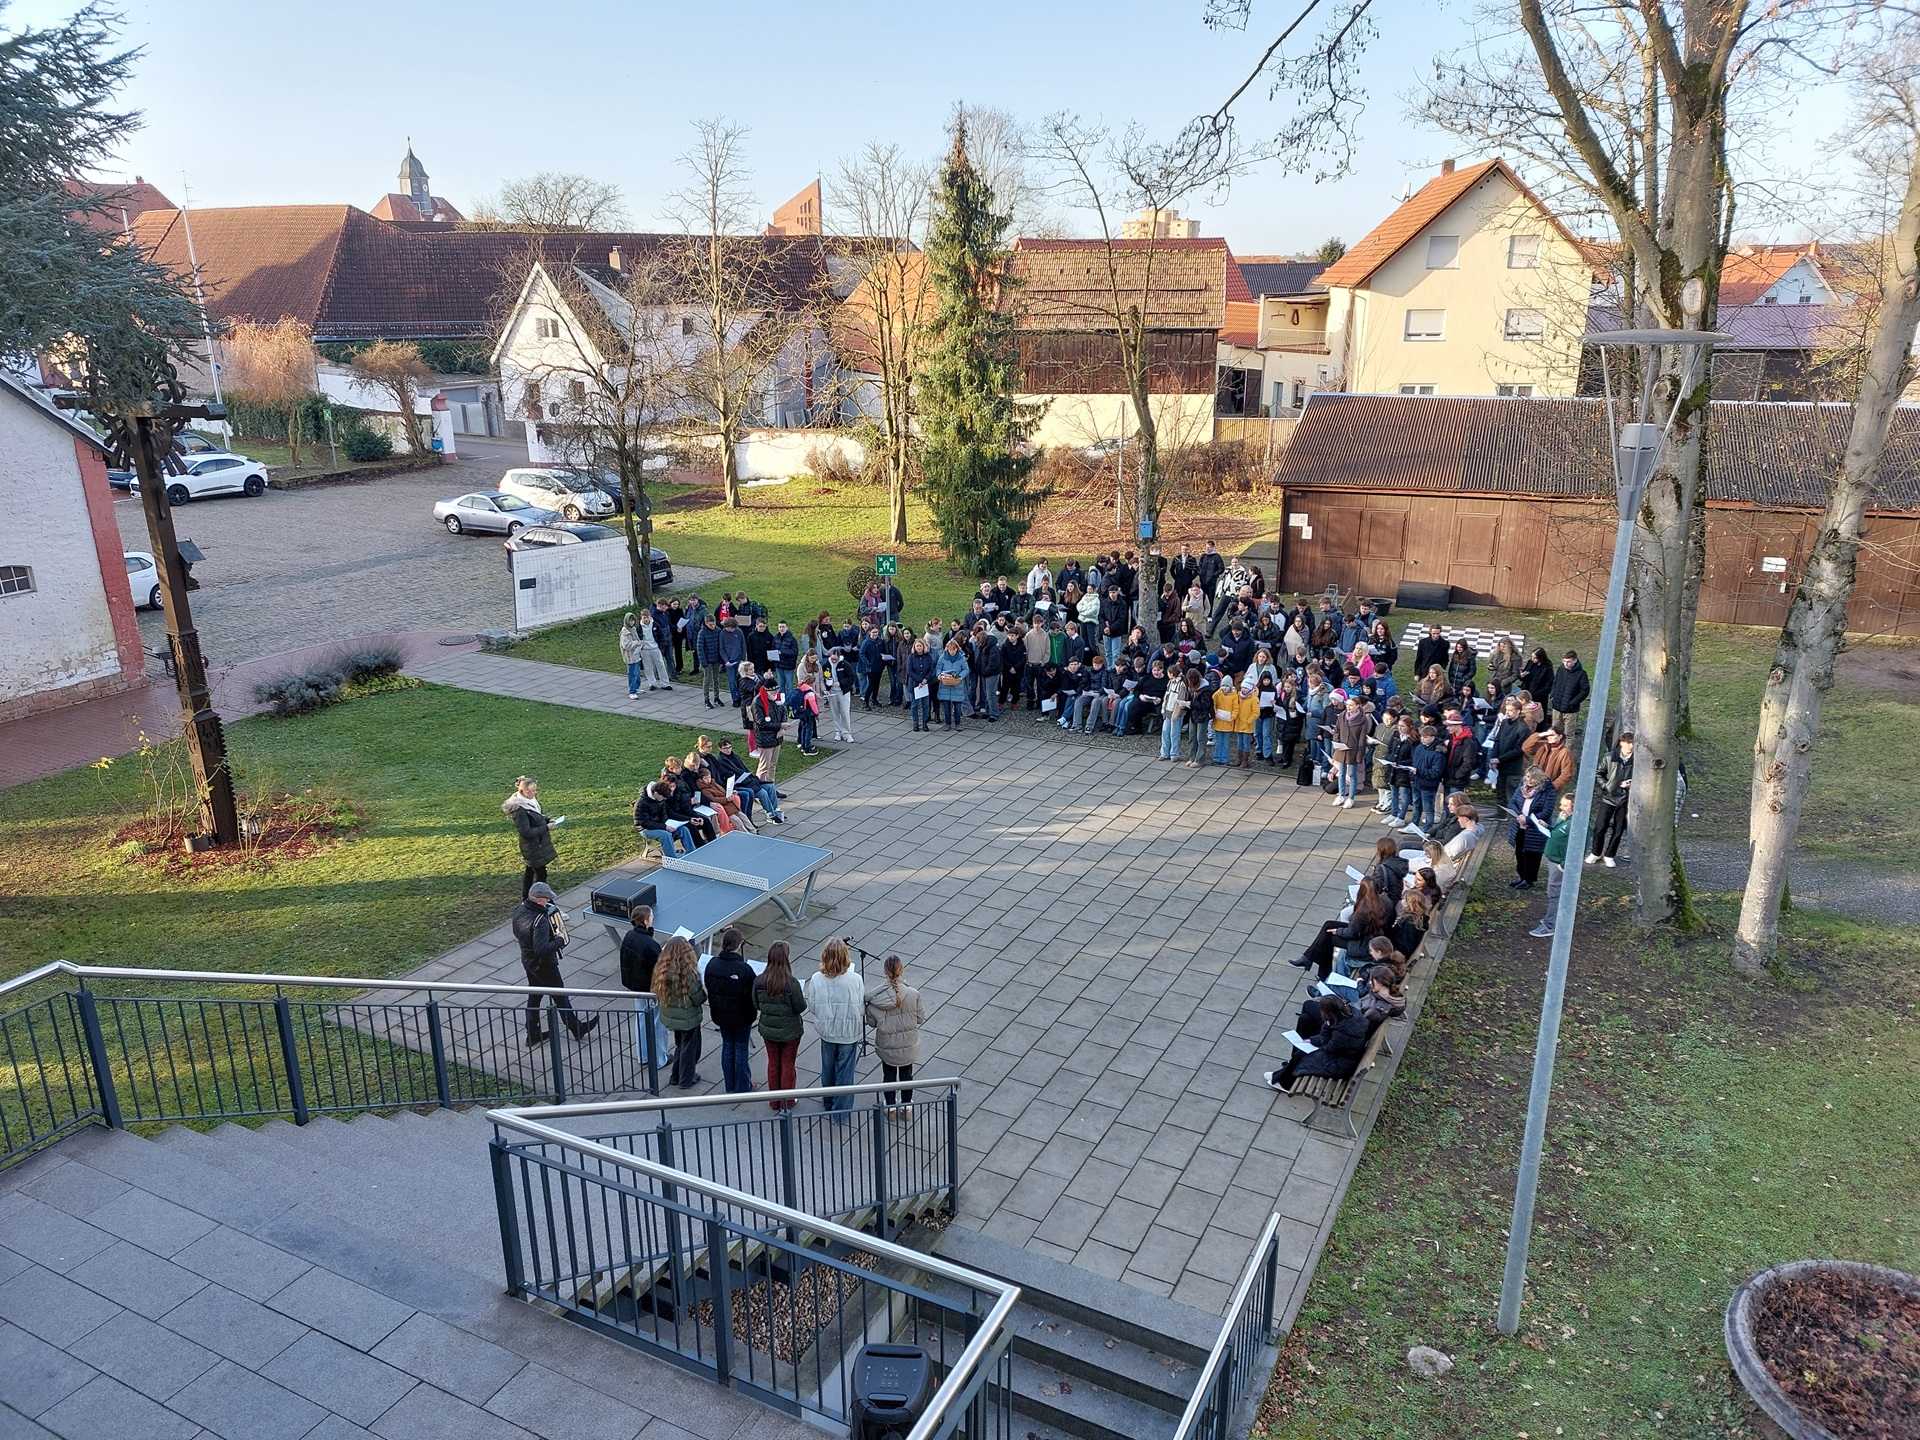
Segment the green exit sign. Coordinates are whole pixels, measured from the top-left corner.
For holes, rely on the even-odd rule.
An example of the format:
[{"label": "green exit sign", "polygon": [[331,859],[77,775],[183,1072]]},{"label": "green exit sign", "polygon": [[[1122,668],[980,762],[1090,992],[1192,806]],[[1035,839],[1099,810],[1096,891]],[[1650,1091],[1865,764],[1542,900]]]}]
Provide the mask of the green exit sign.
[{"label": "green exit sign", "polygon": [[875,571],[879,576],[890,577],[897,574],[897,556],[889,554],[876,555]]}]

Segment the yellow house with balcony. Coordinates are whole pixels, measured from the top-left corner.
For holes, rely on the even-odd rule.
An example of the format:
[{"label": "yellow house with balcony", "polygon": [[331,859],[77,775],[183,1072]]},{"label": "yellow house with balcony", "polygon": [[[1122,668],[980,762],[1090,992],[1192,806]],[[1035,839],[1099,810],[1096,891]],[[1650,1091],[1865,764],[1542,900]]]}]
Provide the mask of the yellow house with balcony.
[{"label": "yellow house with balcony", "polygon": [[1461,396],[1568,396],[1575,393],[1584,331],[1597,270],[1592,256],[1501,159],[1461,168],[1447,161],[1439,173],[1336,262],[1317,273],[1304,264],[1243,263],[1256,304],[1237,308],[1222,336],[1222,365],[1253,371],[1244,387],[1259,383],[1259,402],[1271,416],[1297,415],[1314,391]]}]

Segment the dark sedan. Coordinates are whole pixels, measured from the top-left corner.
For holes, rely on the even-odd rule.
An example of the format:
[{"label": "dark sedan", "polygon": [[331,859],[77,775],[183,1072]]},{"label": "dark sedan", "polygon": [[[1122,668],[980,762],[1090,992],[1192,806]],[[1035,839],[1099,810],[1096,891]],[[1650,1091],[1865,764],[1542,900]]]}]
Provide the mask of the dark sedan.
[{"label": "dark sedan", "polygon": [[[516,551],[560,545],[618,540],[624,544],[625,538],[621,531],[608,526],[585,522],[558,522],[525,528],[504,542],[509,570],[513,569],[513,555]],[[672,584],[673,575],[670,558],[663,550],[653,547],[650,551],[652,583],[656,589]]]}]

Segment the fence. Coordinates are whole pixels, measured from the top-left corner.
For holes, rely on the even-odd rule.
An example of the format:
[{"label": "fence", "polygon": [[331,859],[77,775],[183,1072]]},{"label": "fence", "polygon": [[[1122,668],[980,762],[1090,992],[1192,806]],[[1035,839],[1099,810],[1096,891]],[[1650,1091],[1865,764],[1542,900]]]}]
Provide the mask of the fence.
[{"label": "fence", "polygon": [[[57,962],[0,985],[0,998],[56,978],[77,978],[79,987],[42,996],[0,1017],[0,1166],[87,1124],[125,1125],[283,1115],[303,1125],[313,1114],[547,1097],[554,1099],[658,1091],[658,1056],[641,1039],[657,1006],[653,996],[601,990],[571,991],[575,1000],[618,1001],[621,1007],[597,1011],[604,1022],[579,1040],[552,1024],[537,1047],[524,1043],[527,987],[463,983],[414,984],[358,978],[302,977],[79,966]],[[95,990],[90,981],[264,989],[265,995],[121,995]],[[418,1000],[307,998],[330,989],[421,996]],[[487,1003],[473,997],[509,995],[520,1003]]]},{"label": "fence", "polygon": [[[957,1081],[916,1081],[909,1121],[896,1130],[873,1085],[781,1093],[801,1101],[820,1095],[875,1096],[841,1124],[828,1115],[797,1112],[672,1124],[672,1109],[739,1104],[727,1097],[496,1110],[492,1162],[509,1290],[786,1412],[855,1425],[854,1366],[862,1345],[907,1343],[925,1350],[940,1385],[908,1440],[1014,1440],[1009,1318],[1019,1289],[899,1246],[883,1237],[898,1217],[916,1207],[949,1206],[956,1183]],[[614,1114],[642,1123],[592,1138],[561,1131],[551,1122]],[[944,1301],[915,1282],[928,1273],[960,1289]],[[761,1184],[808,1207],[752,1194]],[[865,1220],[879,1237],[851,1228]]]},{"label": "fence", "polygon": [[1223,1328],[1198,1377],[1195,1390],[1175,1432],[1175,1440],[1227,1440],[1231,1433],[1245,1433],[1245,1427],[1234,1425],[1236,1414],[1250,1395],[1249,1384],[1264,1386],[1271,1365],[1260,1363],[1273,1338],[1277,1294],[1279,1214],[1272,1214],[1230,1299]]}]

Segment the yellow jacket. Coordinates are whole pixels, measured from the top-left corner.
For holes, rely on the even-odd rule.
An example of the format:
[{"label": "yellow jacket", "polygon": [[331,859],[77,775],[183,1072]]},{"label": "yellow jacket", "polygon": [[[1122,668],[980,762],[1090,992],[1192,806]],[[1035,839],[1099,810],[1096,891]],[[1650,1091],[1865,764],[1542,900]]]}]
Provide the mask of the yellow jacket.
[{"label": "yellow jacket", "polygon": [[[1254,732],[1259,715],[1259,701],[1257,693],[1247,694],[1236,692],[1234,698],[1235,713],[1231,728],[1235,733],[1250,734]],[[1220,728],[1216,720],[1216,729]]]}]

